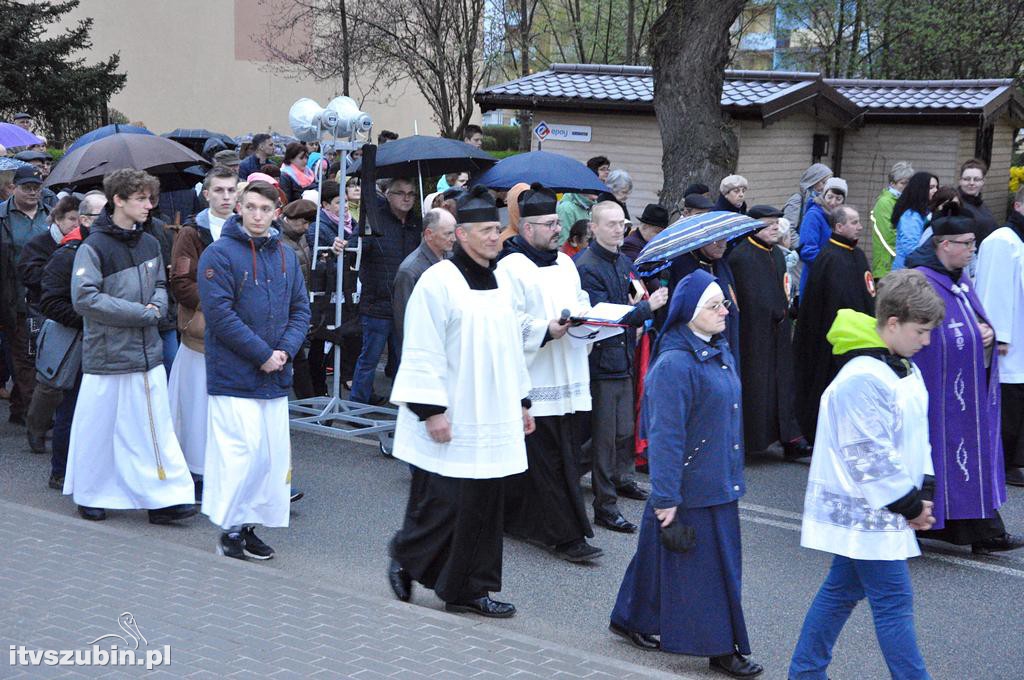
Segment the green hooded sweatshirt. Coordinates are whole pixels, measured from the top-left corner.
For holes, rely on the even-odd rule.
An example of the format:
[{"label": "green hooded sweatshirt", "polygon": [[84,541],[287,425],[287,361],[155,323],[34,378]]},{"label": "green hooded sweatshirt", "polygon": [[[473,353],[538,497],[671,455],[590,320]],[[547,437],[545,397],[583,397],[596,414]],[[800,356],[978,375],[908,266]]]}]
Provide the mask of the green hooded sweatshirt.
[{"label": "green hooded sweatshirt", "polygon": [[826,336],[827,341],[833,346],[833,355],[842,355],[852,351],[875,348],[887,348],[877,331],[876,318],[850,309],[839,309],[836,318]]}]

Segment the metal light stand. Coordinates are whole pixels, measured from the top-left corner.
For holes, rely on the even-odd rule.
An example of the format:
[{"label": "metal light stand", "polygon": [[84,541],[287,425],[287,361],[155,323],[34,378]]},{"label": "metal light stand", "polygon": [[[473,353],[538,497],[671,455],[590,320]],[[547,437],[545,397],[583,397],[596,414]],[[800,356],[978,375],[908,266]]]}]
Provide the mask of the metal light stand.
[{"label": "metal light stand", "polygon": [[[337,335],[333,350],[332,395],[290,401],[291,427],[296,430],[343,439],[366,438],[376,438],[382,455],[390,457],[398,411],[392,408],[367,404],[341,399],[341,348],[340,336],[342,321],[344,263],[344,257],[340,256],[336,269],[336,289],[334,295],[334,327]],[[347,153],[361,147],[357,132],[353,130],[344,141],[333,135],[335,149],[340,151],[342,179],[346,177]],[[321,209],[318,205],[313,248],[312,269],[316,269],[321,251],[331,251],[331,245],[320,246],[319,242],[321,215]],[[354,233],[356,245],[345,250],[356,254],[355,270],[357,275],[361,264],[362,234]],[[323,171],[319,170],[318,195],[322,191]],[[343,231],[344,225],[340,221],[339,228]]]}]

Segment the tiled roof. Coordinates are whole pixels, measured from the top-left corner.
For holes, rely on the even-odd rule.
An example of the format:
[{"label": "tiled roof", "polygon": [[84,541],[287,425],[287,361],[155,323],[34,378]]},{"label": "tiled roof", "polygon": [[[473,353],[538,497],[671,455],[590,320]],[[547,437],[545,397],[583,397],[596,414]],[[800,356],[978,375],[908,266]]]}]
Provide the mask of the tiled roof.
[{"label": "tiled roof", "polygon": [[[854,120],[865,114],[868,118],[913,115],[990,117],[1013,105],[1015,113],[1024,111],[1024,99],[1011,80],[891,81],[877,80],[842,80],[822,79],[818,73],[726,70],[721,105],[733,114],[758,116],[767,119],[786,114],[794,104],[823,97],[837,116]],[[552,64],[548,70],[484,89],[477,93],[476,100],[484,110],[496,108],[572,108],[584,105],[592,109],[643,112],[653,112],[653,76],[651,67],[586,64]]]}]

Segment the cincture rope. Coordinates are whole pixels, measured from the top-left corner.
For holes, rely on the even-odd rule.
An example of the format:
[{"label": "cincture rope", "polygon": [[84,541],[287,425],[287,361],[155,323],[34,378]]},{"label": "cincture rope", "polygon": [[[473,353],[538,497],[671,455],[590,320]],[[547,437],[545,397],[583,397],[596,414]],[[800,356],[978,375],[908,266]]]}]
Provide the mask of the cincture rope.
[{"label": "cincture rope", "polygon": [[162,463],[153,414],[150,392],[150,386],[148,378],[148,372],[143,373],[146,392],[146,400],[149,422],[150,431],[152,439],[158,475],[159,480],[166,480],[166,473]]}]

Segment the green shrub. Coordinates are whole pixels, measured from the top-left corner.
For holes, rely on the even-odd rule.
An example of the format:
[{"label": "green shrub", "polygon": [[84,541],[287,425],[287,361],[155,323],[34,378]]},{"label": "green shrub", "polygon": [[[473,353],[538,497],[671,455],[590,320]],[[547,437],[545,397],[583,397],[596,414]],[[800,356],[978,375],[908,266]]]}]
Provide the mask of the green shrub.
[{"label": "green shrub", "polygon": [[[511,125],[488,125],[483,128],[485,137],[483,146],[484,150],[493,151],[518,150],[519,138],[519,127]],[[490,140],[491,144],[487,144]]]}]

